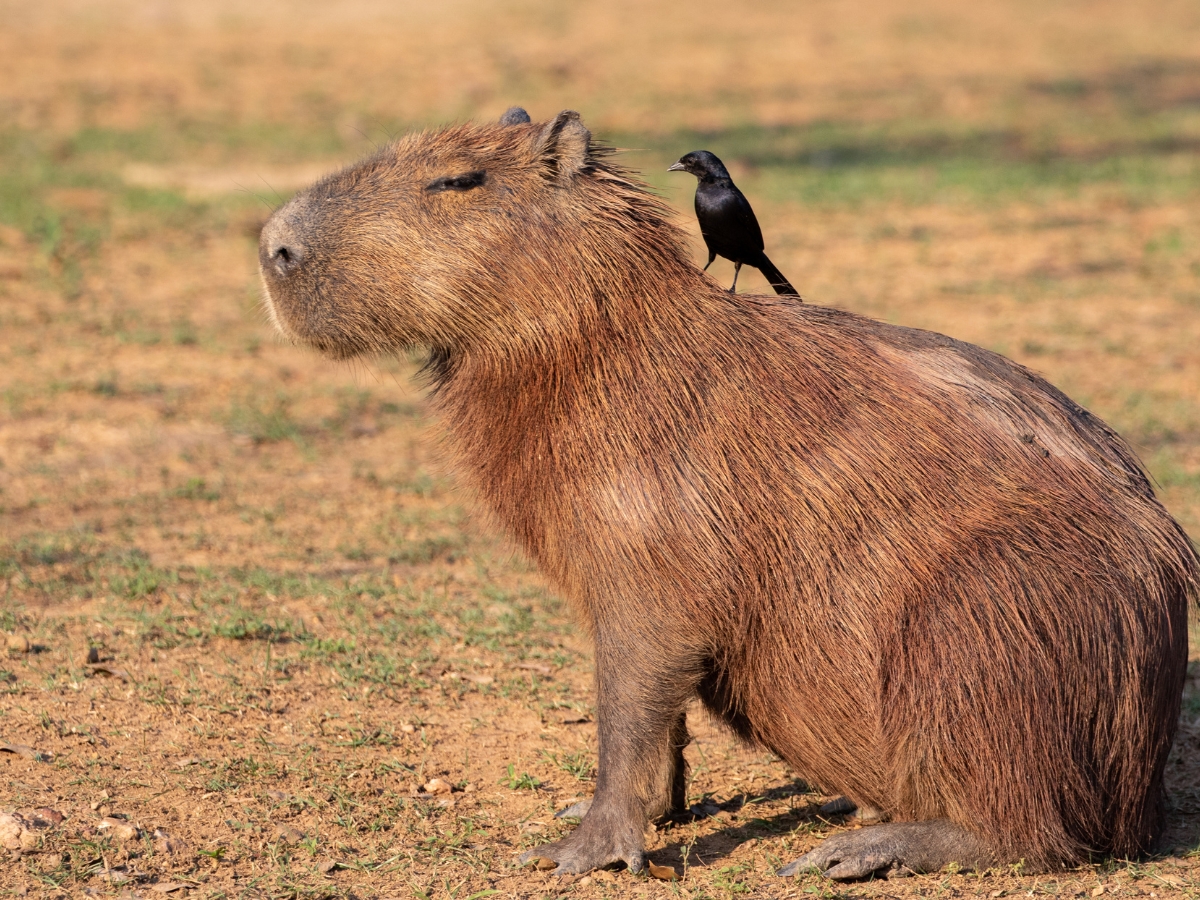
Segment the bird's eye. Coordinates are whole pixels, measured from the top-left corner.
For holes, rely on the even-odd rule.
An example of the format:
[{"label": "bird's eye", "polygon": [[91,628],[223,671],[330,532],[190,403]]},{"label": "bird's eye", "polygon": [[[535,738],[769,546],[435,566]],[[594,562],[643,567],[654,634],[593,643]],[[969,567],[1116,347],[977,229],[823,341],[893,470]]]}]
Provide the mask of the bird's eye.
[{"label": "bird's eye", "polygon": [[429,192],[456,191],[466,191],[483,185],[486,181],[486,171],[473,171],[463,174],[439,178],[432,181],[424,188]]}]

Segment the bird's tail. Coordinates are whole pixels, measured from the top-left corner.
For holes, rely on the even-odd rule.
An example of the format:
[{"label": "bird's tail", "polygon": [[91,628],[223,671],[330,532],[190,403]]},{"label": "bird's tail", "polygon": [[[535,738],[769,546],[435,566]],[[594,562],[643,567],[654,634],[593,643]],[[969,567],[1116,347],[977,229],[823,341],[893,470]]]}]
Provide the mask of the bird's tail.
[{"label": "bird's tail", "polygon": [[767,257],[765,253],[760,255],[760,260],[755,264],[771,285],[777,294],[800,296],[797,291]]}]

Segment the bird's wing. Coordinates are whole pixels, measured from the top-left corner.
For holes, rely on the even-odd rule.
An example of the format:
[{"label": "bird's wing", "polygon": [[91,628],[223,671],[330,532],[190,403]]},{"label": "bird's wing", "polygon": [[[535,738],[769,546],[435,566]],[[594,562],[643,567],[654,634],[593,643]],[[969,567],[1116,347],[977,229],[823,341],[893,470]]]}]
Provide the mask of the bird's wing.
[{"label": "bird's wing", "polygon": [[759,250],[764,249],[764,242],[760,226],[749,202],[736,186],[731,186],[736,201],[731,205],[734,209],[748,238],[753,240]]},{"label": "bird's wing", "polygon": [[763,250],[763,241],[760,227],[748,202],[738,189],[729,182],[701,185],[696,195],[696,212],[702,233],[708,246],[723,257],[736,261],[745,261],[755,257]]}]

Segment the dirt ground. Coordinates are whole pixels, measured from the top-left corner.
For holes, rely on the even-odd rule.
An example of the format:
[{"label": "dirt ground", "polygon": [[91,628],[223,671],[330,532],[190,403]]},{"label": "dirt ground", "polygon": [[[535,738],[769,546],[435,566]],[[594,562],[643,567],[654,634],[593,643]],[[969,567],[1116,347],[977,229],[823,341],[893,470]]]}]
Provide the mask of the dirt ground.
[{"label": "dirt ground", "polygon": [[[998,350],[1038,370],[1120,430],[1143,456],[1169,509],[1200,536],[1200,12],[1195,2],[1063,2],[694,2],[677,9],[627,2],[274,3],[0,1],[0,632],[0,890],[4,896],[336,897],[805,897],[1200,896],[1200,636],[1195,636],[1179,741],[1168,766],[1170,828],[1159,855],[1042,876],[1006,870],[843,885],[773,871],[855,819],[818,813],[828,796],[694,714],[690,798],[705,815],[648,834],[651,860],[676,872],[676,882],[616,871],[567,880],[514,865],[519,853],[572,827],[553,814],[592,791],[596,750],[589,646],[566,608],[522,557],[473,517],[443,464],[410,358],[336,364],[276,341],[259,307],[256,236],[269,211],[291,191],[403,130],[525,106],[542,119],[571,106],[675,204],[689,228],[692,179],[663,172],[682,153],[705,146],[723,156],[758,210],[772,258],[809,300],[950,334]],[[741,287],[766,289],[756,272]]]}]

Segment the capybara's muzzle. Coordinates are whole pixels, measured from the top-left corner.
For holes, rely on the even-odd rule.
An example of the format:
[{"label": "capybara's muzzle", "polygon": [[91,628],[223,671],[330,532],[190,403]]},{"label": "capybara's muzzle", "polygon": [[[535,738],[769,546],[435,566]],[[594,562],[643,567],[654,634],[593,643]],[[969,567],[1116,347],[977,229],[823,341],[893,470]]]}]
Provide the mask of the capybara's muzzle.
[{"label": "capybara's muzzle", "polygon": [[259,259],[262,272],[271,281],[284,281],[297,275],[302,269],[309,254],[309,241],[307,233],[311,230],[306,226],[308,204],[301,198],[295,198],[276,211],[264,227],[260,236]]}]

